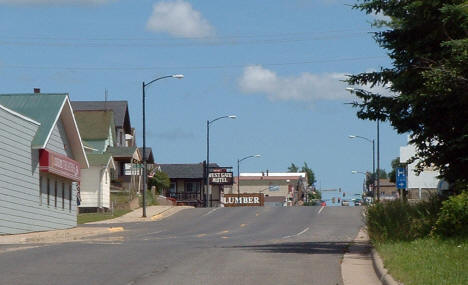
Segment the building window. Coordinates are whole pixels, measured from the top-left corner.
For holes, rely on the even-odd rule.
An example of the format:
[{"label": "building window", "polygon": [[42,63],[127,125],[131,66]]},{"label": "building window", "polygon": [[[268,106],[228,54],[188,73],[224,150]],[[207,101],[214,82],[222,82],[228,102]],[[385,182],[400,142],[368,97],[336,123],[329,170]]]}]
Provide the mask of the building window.
[{"label": "building window", "polygon": [[54,206],[56,209],[57,205],[57,195],[58,189],[57,184],[58,186],[57,180],[55,180],[54,189],[55,187],[54,192],[54,197],[55,197],[54,202]]},{"label": "building window", "polygon": [[42,175],[40,175],[39,188],[39,205],[42,205],[42,187],[43,179]]},{"label": "building window", "polygon": [[200,183],[198,182],[186,182],[185,185],[185,189],[184,189],[186,193],[196,193],[200,191]]},{"label": "building window", "polygon": [[65,183],[62,183],[62,193],[61,191],[62,197],[62,209],[64,209],[65,202],[64,198],[65,200]]},{"label": "building window", "polygon": [[49,207],[50,203],[50,179],[48,176],[47,181],[47,204]]},{"label": "building window", "polygon": [[69,211],[71,211],[72,203],[72,185],[70,182],[69,187],[68,191],[69,189]]},{"label": "building window", "polygon": [[119,130],[119,142],[120,140],[119,146],[123,146],[123,137],[122,130]]}]

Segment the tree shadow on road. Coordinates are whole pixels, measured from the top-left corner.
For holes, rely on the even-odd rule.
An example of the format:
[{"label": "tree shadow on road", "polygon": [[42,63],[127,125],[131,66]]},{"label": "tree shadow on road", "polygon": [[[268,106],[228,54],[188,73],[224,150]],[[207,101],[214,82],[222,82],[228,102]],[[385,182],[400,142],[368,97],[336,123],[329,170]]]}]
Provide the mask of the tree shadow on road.
[{"label": "tree shadow on road", "polygon": [[[258,252],[281,253],[311,254],[342,254],[347,252],[351,244],[348,242],[340,242],[331,241],[327,242],[295,242],[275,243],[255,245],[237,246],[229,247],[234,248],[246,250],[252,250]],[[367,244],[354,243],[352,247],[362,247],[363,250],[366,250]]]}]

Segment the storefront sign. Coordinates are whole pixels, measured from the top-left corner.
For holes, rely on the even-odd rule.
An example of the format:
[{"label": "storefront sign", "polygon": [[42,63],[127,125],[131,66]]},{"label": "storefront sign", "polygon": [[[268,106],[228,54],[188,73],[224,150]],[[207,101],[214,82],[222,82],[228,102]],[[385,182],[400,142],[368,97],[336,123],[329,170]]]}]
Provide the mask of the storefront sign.
[{"label": "storefront sign", "polygon": [[224,205],[226,207],[230,207],[251,206],[264,206],[264,194],[262,193],[244,193],[239,195],[237,194],[226,194],[222,197],[221,201]]},{"label": "storefront sign", "polygon": [[63,177],[67,178],[74,181],[80,181],[80,167],[79,163],[71,159],[66,156],[49,150],[41,149],[40,152],[40,171],[47,172]]},{"label": "storefront sign", "polygon": [[225,171],[226,172],[211,172],[209,175],[209,183],[212,185],[233,185],[233,174],[234,173]]}]

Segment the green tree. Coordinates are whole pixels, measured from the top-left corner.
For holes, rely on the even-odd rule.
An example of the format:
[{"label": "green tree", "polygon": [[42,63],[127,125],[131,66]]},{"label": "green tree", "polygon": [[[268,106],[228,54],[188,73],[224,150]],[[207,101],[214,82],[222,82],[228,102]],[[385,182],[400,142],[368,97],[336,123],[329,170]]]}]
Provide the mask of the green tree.
[{"label": "green tree", "polygon": [[304,162],[304,166],[302,166],[301,171],[301,172],[305,172],[307,176],[309,186],[314,185],[316,181],[315,176],[315,175],[312,169],[309,168],[306,162]]},{"label": "green tree", "polygon": [[461,189],[468,184],[468,37],[468,0],[444,0],[405,1],[399,0],[359,0],[353,7],[369,14],[381,13],[388,16],[390,20],[374,24],[383,24],[385,30],[375,33],[375,39],[380,46],[387,50],[393,66],[373,72],[368,72],[350,76],[347,81],[351,86],[384,87],[393,92],[394,96],[385,96],[360,89],[352,89],[359,100],[354,102],[353,106],[358,109],[357,116],[362,119],[388,121],[400,133],[410,133],[410,142],[417,147],[417,152],[413,160],[418,159],[418,170],[422,171],[424,166],[435,166],[440,172],[442,177],[453,185],[459,185]]},{"label": "green tree", "polygon": [[305,172],[307,176],[308,182],[308,186],[314,185],[316,181],[315,176],[315,175],[312,169],[309,168],[306,162],[304,162],[304,164],[300,169],[293,163],[292,162],[290,167],[288,167],[288,172],[294,173],[297,172]]},{"label": "green tree", "polygon": [[290,164],[292,165],[288,167],[288,172],[289,172],[293,173],[298,172],[299,168],[293,163]]},{"label": "green tree", "polygon": [[379,169],[378,175],[379,179],[387,179],[388,177],[388,176],[387,172],[383,169]]},{"label": "green tree", "polygon": [[158,192],[161,193],[161,190],[166,189],[168,189],[170,186],[170,179],[167,174],[161,171],[156,171],[155,175],[148,180],[148,186],[155,186]]}]

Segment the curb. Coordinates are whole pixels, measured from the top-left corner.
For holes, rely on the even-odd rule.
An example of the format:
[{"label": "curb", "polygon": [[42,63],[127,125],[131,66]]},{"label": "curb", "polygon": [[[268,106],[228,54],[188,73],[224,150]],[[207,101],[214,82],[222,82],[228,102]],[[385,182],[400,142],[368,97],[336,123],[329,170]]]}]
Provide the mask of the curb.
[{"label": "curb", "polygon": [[372,248],[371,252],[372,258],[372,263],[375,271],[378,277],[382,283],[384,285],[403,285],[403,283],[398,282],[394,280],[392,276],[389,274],[387,269],[385,268],[382,260],[378,254],[375,248]]}]

